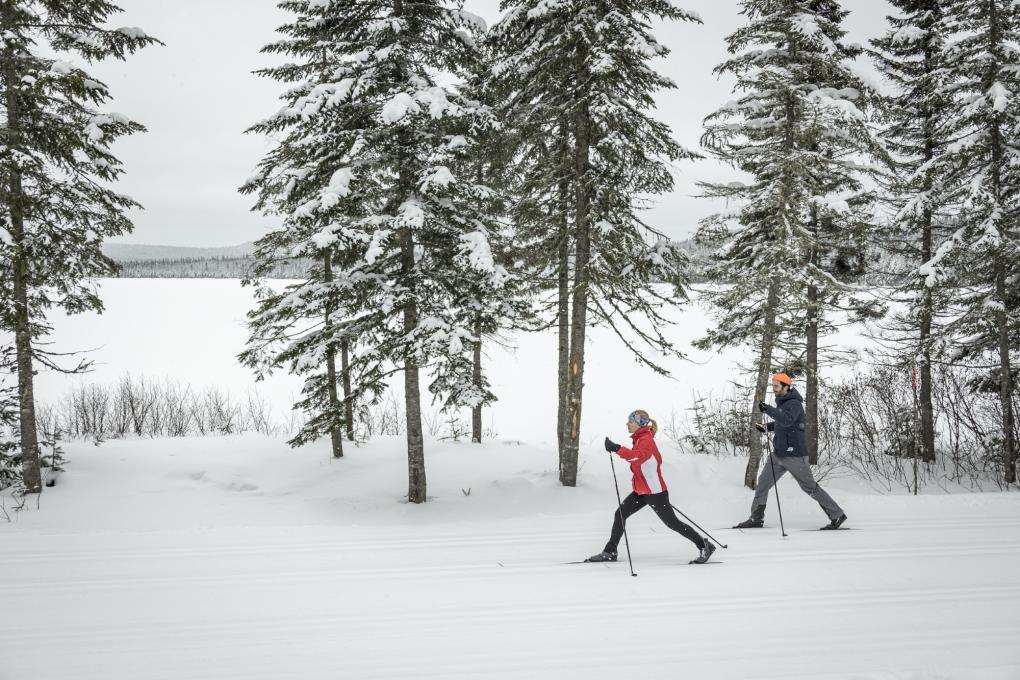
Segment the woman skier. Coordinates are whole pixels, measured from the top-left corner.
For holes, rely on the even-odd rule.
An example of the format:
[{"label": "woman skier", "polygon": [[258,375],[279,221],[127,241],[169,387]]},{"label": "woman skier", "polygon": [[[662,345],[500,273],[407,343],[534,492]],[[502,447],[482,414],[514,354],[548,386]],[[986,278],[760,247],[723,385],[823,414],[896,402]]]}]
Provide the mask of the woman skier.
[{"label": "woman skier", "polygon": [[691,527],[680,520],[673,511],[661,469],[662,457],[653,439],[658,427],[645,410],[636,410],[629,415],[627,425],[632,441],[632,448],[624,447],[605,437],[606,452],[615,453],[629,463],[633,477],[633,492],[626,497],[615,514],[611,535],[602,552],[587,558],[587,562],[616,561],[618,544],[623,534],[626,519],[646,505],[650,506],[667,527],[679,533],[696,545],[699,550],[699,556],[690,562],[701,564],[707,562],[715,549],[714,545],[702,537]]}]

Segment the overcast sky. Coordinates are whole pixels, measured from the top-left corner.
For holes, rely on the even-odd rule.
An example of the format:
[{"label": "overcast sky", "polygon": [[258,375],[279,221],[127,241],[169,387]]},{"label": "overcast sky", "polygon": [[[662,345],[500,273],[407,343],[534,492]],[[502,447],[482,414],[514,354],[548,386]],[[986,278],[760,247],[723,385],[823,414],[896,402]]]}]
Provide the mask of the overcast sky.
[{"label": "overcast sky", "polygon": [[[249,125],[279,109],[280,83],[256,77],[250,72],[271,62],[258,51],[275,37],[275,28],[288,19],[273,0],[118,0],[124,12],[110,20],[113,26],[140,26],[167,45],[149,47],[124,62],[108,61],[93,69],[109,85],[114,98],[109,110],[119,111],[146,125],[149,132],[117,141],[113,151],[124,161],[127,171],[116,189],[137,199],[145,208],[132,214],[136,231],[118,242],[210,247],[232,245],[258,238],[274,225],[270,220],[250,211],[252,200],[236,191],[269,147],[266,139],[242,133]],[[736,0],[683,0],[675,4],[700,13],[705,24],[675,23],[661,27],[655,35],[673,51],[657,65],[678,84],[678,89],[659,94],[657,117],[671,125],[678,140],[688,148],[697,148],[704,116],[731,98],[731,83],[717,80],[711,69],[726,57],[724,36],[741,23]],[[674,193],[661,198],[647,219],[672,237],[684,238],[702,217],[717,207],[698,197],[695,182],[728,176],[729,171],[708,160],[680,165]],[[863,43],[884,31],[885,0],[851,0],[852,12],[846,23],[850,40]],[[498,0],[467,0],[465,7],[493,23],[499,18]]]}]

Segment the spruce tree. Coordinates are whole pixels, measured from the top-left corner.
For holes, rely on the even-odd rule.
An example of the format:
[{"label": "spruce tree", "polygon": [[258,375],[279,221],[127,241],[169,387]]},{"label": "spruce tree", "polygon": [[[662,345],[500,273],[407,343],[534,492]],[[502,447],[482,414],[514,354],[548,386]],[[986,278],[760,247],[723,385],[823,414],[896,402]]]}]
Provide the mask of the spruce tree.
[{"label": "spruce tree", "polygon": [[940,266],[932,261],[945,237],[946,225],[958,207],[959,187],[952,184],[944,166],[937,162],[952,140],[948,122],[954,115],[953,78],[948,59],[944,0],[890,0],[898,13],[887,18],[890,26],[883,37],[871,41],[874,61],[894,90],[883,102],[886,146],[895,157],[896,170],[883,185],[893,215],[889,227],[881,239],[881,246],[895,256],[894,262],[902,263],[904,281],[893,294],[899,310],[885,322],[885,340],[891,343],[903,369],[918,373],[917,403],[919,456],[926,461],[935,461],[935,422],[932,395],[932,362],[946,338],[939,323],[953,289],[935,270]]},{"label": "spruce tree", "polygon": [[[559,402],[557,418],[560,444],[560,482],[568,487],[576,484],[584,372],[586,328],[592,322],[610,326],[644,367],[666,372],[651,356],[681,354],[664,333],[669,309],[686,300],[685,257],[677,244],[641,220],[646,198],[671,191],[673,184],[669,163],[695,156],[674,141],[667,125],[651,117],[657,91],[676,86],[650,63],[670,52],[652,36],[652,20],[700,21],[697,16],[660,0],[584,1],[505,0],[500,7],[508,13],[494,30],[498,51],[493,75],[502,96],[504,118],[517,145],[514,157],[521,169],[521,205],[528,242],[541,244],[558,283],[557,320],[560,331]],[[657,284],[669,284],[668,292]]]},{"label": "spruce tree", "polygon": [[1001,472],[1006,483],[1015,483],[1017,447],[1012,399],[1016,384],[1014,364],[1020,345],[1020,141],[1020,4],[1017,0],[946,0],[946,18],[952,37],[946,65],[959,103],[949,124],[954,141],[938,161],[938,168],[963,188],[959,226],[936,252],[928,269],[936,283],[954,285],[950,327],[954,336],[948,359],[957,362],[979,359],[984,364],[989,358],[995,366],[986,376],[1000,396],[1001,432],[989,444],[1001,450]]},{"label": "spruce tree", "polygon": [[507,143],[504,127],[496,117],[494,108],[498,95],[488,82],[492,56],[492,45],[484,35],[477,35],[477,57],[469,66],[470,77],[463,90],[466,97],[481,104],[480,114],[472,128],[474,144],[462,153],[453,167],[456,174],[472,178],[487,190],[477,200],[482,220],[487,227],[487,238],[481,240],[471,234],[464,238],[462,257],[456,260],[466,267],[463,286],[456,294],[454,306],[460,316],[459,324],[472,329],[472,339],[453,343],[449,355],[441,356],[433,367],[434,377],[429,388],[446,412],[464,408],[471,409],[471,439],[475,444],[482,441],[482,409],[498,398],[491,390],[483,366],[483,347],[502,342],[504,333],[532,328],[534,321],[531,305],[536,285],[530,280],[532,272],[520,260],[521,250],[509,219],[509,205],[512,200],[506,156],[511,145]]},{"label": "spruce tree", "polygon": [[309,160],[290,158],[284,151],[264,161],[260,173],[246,185],[274,205],[295,189],[307,197],[297,208],[286,205],[284,213],[322,220],[322,226],[312,238],[320,243],[336,243],[341,255],[332,268],[333,288],[357,291],[352,304],[333,308],[335,335],[351,339],[371,339],[364,351],[351,356],[350,375],[383,375],[369,368],[379,363],[403,373],[409,474],[408,499],[418,504],[427,500],[420,398],[420,371],[438,358],[448,356],[474,336],[464,322],[462,290],[499,288],[499,270],[487,268],[471,255],[487,250],[490,226],[479,203],[490,191],[470,177],[454,173],[459,158],[475,148],[474,126],[486,117],[485,106],[462,95],[451,83],[466,78],[468,65],[477,57],[473,34],[479,28],[477,18],[441,2],[366,1],[355,5],[294,0],[279,5],[297,16],[280,29],[285,38],[266,47],[263,51],[292,56],[299,61],[262,71],[266,76],[289,83],[284,109],[252,128],[254,132],[287,137]]},{"label": "spruce tree", "polygon": [[[522,81],[516,77],[512,51],[522,48],[516,25],[525,20],[515,11],[493,28],[486,38],[493,51],[492,75],[485,84],[501,121],[500,167],[507,191],[513,198],[509,211],[519,267],[538,293],[536,300],[539,319],[550,315],[557,329],[557,431],[558,455],[561,467],[566,460],[565,451],[569,363],[570,317],[569,309],[571,272],[570,255],[573,250],[572,220],[574,201],[571,193],[572,145],[567,114],[569,91],[561,80],[555,80],[555,68],[544,69],[536,76],[544,81],[538,88],[520,86],[539,84]],[[534,21],[526,23],[532,31],[530,44],[543,45],[555,56],[555,22]],[[546,291],[555,291],[555,295],[547,298],[540,294]]]},{"label": "spruce tree", "polygon": [[87,361],[70,368],[60,365],[57,356],[40,346],[39,340],[50,332],[45,315],[55,306],[69,313],[103,310],[94,279],[115,272],[115,265],[100,250],[103,239],[128,233],[133,226],[125,213],[139,204],[109,187],[124,171],[110,147],[117,138],[144,130],[143,126],[123,115],[101,108],[111,99],[107,86],[69,58],[79,57],[90,63],[109,58],[124,60],[128,54],[157,41],[137,27],[108,27],[106,23],[120,8],[101,0],[3,0],[0,4],[0,86],[3,90],[4,132],[0,155],[0,188],[4,213],[0,227],[0,327],[14,335],[18,381],[19,435],[25,491],[33,494],[41,491],[40,454],[34,400],[33,372],[38,365],[69,372],[85,369]]},{"label": "spruce tree", "polygon": [[[371,345],[371,337],[352,338],[346,335],[338,322],[358,308],[360,289],[336,281],[333,271],[342,258],[365,250],[349,242],[344,249],[315,230],[317,219],[304,223],[292,214],[281,229],[275,230],[257,242],[255,272],[244,284],[255,286],[257,305],[248,315],[251,334],[245,350],[238,356],[242,363],[254,369],[258,381],[282,367],[304,378],[301,399],[292,406],[307,415],[300,429],[288,442],[293,446],[300,446],[326,435],[330,436],[332,458],[344,457],[343,437],[353,438],[352,408],[355,402],[366,405],[376,402],[385,388],[380,361],[356,362],[360,372],[352,378],[349,353]],[[285,285],[265,277],[280,263],[296,255],[308,258],[315,257],[303,280]],[[276,151],[284,150],[289,145],[285,141]],[[341,361],[341,371],[337,371],[338,357]]]},{"label": "spruce tree", "polygon": [[[845,43],[841,24],[847,12],[832,0],[745,0],[740,4],[747,23],[726,38],[732,57],[715,68],[715,73],[735,76],[738,98],[707,117],[703,145],[710,153],[745,173],[748,181],[702,184],[705,195],[734,202],[735,208],[704,220],[697,239],[716,248],[710,276],[724,285],[708,297],[718,312],[715,326],[695,344],[703,348],[751,344],[756,350],[754,403],[764,399],[768,378],[780,349],[786,362],[803,363],[808,382],[808,431],[812,435],[812,403],[818,399],[818,340],[832,324],[826,314],[838,309],[874,314],[873,306],[856,293],[850,281],[861,271],[854,254],[866,238],[869,223],[864,216],[871,198],[859,175],[872,171],[864,162],[869,155],[883,156],[861,108],[867,90],[847,65],[861,50]],[[752,404],[748,425],[750,449],[744,484],[753,489],[762,449],[753,426],[761,417]]]}]

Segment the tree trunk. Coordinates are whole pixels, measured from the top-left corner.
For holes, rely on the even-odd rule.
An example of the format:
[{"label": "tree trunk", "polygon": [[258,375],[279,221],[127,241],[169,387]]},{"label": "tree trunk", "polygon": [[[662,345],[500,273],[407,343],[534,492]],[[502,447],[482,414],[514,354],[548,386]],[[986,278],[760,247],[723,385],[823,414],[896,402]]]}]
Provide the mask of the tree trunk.
[{"label": "tree trunk", "polygon": [[348,338],[344,337],[341,341],[341,368],[343,392],[344,399],[343,403],[345,427],[348,440],[353,442],[355,440],[353,406],[350,369],[350,343]]},{"label": "tree trunk", "polygon": [[[818,460],[818,401],[819,395],[818,364],[819,296],[818,286],[809,283],[806,291],[807,299],[806,318],[805,397],[805,435],[809,464],[816,465]],[[811,209],[811,229],[817,242],[819,230],[816,209]],[[818,266],[818,249],[812,246],[808,261],[813,265]]]},{"label": "tree trunk", "polygon": [[[1000,362],[999,386],[1002,415],[1003,459],[1004,482],[1009,483],[1016,483],[1016,456],[1014,436],[1014,417],[1012,405],[1013,386],[1012,382],[1008,319],[1004,308],[1007,303],[1006,286],[1006,276],[1007,264],[1002,254],[1001,245],[995,265],[995,296],[998,307],[994,313]],[[997,203],[1002,202],[1001,173],[1000,169],[1003,157],[1002,141],[997,123],[992,130],[992,173],[994,196]],[[1006,242],[1006,235],[1001,224],[997,222],[996,226],[1002,241]],[[996,27],[996,13],[992,8],[993,28]]]},{"label": "tree trunk", "polygon": [[[12,242],[13,296],[13,312],[19,403],[19,440],[22,457],[22,478],[26,493],[40,493],[42,489],[40,458],[34,400],[34,385],[30,315],[28,296],[29,277],[24,226],[22,176],[14,169],[9,176],[7,207],[10,217],[10,233]],[[8,147],[14,150],[20,149],[20,102],[17,94],[20,83],[14,64],[14,57],[9,48],[4,53],[4,86],[7,114]]]},{"label": "tree trunk", "polygon": [[816,465],[818,461],[818,408],[819,390],[818,367],[818,288],[810,284],[807,288],[808,312],[808,322],[806,328],[805,393],[805,435],[809,461],[809,465]]},{"label": "tree trunk", "polygon": [[[413,350],[407,352],[404,361],[405,415],[407,435],[409,483],[408,490],[408,501],[414,503],[422,503],[426,501],[427,495],[421,415],[419,369],[415,354]],[[413,233],[409,227],[405,227],[400,231],[401,249],[401,270],[408,297],[403,309],[403,331],[406,337],[410,337],[418,326],[418,309],[415,299],[416,287],[412,279],[416,267],[415,258]],[[403,163],[400,164],[398,185],[402,190],[413,185]],[[402,16],[402,0],[394,0],[394,17]],[[407,140],[403,139],[401,145],[407,144]]]},{"label": "tree trunk", "polygon": [[765,399],[768,384],[776,333],[776,311],[778,303],[779,281],[773,277],[769,285],[764,313],[762,341],[760,348],[755,390],[749,422],[749,458],[745,473],[744,485],[752,490],[756,488],[758,469],[762,456],[761,435],[754,425],[764,420],[756,405]]},{"label": "tree trunk", "polygon": [[[576,486],[579,440],[582,405],[587,302],[589,282],[590,235],[588,174],[589,170],[590,117],[586,101],[575,101],[573,118],[575,139],[573,178],[576,186],[574,285],[571,302],[568,403],[567,408],[567,434],[560,469],[560,481],[565,486]],[[585,87],[586,77],[587,45],[582,42],[575,49],[575,87]]]},{"label": "tree trunk", "polygon": [[[934,312],[933,298],[930,288],[925,285],[922,294],[919,343],[920,347],[920,379],[919,402],[921,459],[927,462],[935,462],[935,443],[934,412],[932,400],[931,337]],[[932,210],[925,208],[922,224],[922,249],[921,258],[924,263],[930,261],[932,254]]]},{"label": "tree trunk", "polygon": [[[330,414],[330,431],[333,459],[343,458],[343,441],[341,427],[335,422],[340,412],[340,405],[337,390],[337,376],[335,363],[336,347],[334,342],[328,341],[326,348],[326,352],[328,407]],[[328,248],[323,250],[324,280],[326,284],[332,283],[333,279],[331,261],[331,254]],[[324,319],[324,331],[329,334],[331,326],[331,317],[333,310],[332,297],[327,297]]]},{"label": "tree trunk", "polygon": [[[474,331],[475,341],[473,346],[472,381],[480,395],[482,387],[482,316],[479,311],[475,316]],[[472,443],[482,443],[482,405],[480,403],[472,408]],[[484,167],[479,164],[476,178],[479,185],[486,185]]]},{"label": "tree trunk", "polygon": [[[419,369],[413,350],[407,352],[404,362],[404,378],[409,480],[408,495],[409,502],[422,503],[426,501],[426,482],[420,400]],[[415,267],[413,234],[409,228],[405,227],[401,235],[402,245],[401,250],[402,268],[406,282],[412,275]],[[409,298],[403,309],[403,333],[409,338],[418,326],[418,312],[417,305],[413,298],[414,290],[408,290]]]},{"label": "tree trunk", "polygon": [[[935,462],[935,427],[932,394],[931,344],[932,326],[934,315],[934,302],[931,288],[922,282],[922,294],[919,331],[920,385],[918,398],[921,458],[925,462]],[[922,102],[922,110],[924,142],[924,153],[923,158],[926,166],[935,158],[935,139],[938,122],[927,104]],[[921,231],[921,264],[929,262],[933,254],[933,214],[931,208],[926,206],[922,214]],[[924,56],[926,75],[930,75],[934,72],[933,63],[934,56],[931,41],[925,41]],[[925,175],[922,191],[927,194],[931,191],[933,182],[930,168]]]},{"label": "tree trunk", "polygon": [[[1011,369],[1009,327],[1007,314],[1006,275],[1008,264],[1004,256],[1003,245],[999,245],[995,265],[995,296],[998,306],[994,314],[1000,363],[999,385],[1002,414],[1003,456],[1004,481],[1011,484],[1016,482],[1016,443],[1014,439],[1014,417],[1012,405],[1013,384]],[[998,120],[992,122],[991,164],[992,168],[993,198],[997,205],[1003,204],[1003,192],[1001,172],[1006,156]],[[1001,51],[1002,39],[1000,31],[998,9],[994,2],[989,2],[989,53],[995,54]],[[1008,243],[1002,223],[1003,216],[996,221],[996,228],[1002,243]],[[993,62],[988,80],[993,82],[997,79],[999,66]]]},{"label": "tree trunk", "polygon": [[[773,275],[770,281],[765,303],[762,338],[759,354],[754,399],[751,406],[751,415],[749,421],[749,457],[745,472],[744,486],[755,490],[757,482],[757,472],[763,453],[759,433],[754,424],[763,422],[763,417],[757,408],[757,404],[765,399],[776,336],[776,320],[779,297],[779,279]],[[783,151],[791,151],[795,148],[794,128],[796,113],[795,100],[792,94],[787,93],[785,100],[786,121],[783,145]],[[796,58],[796,41],[790,38],[791,58]],[[781,202],[785,205],[790,201],[785,192]],[[790,187],[793,178],[786,177],[785,186]]]},{"label": "tree trunk", "polygon": [[569,265],[569,222],[566,201],[569,194],[564,182],[560,184],[560,195],[563,200],[563,212],[561,217],[560,236],[558,251],[558,307],[557,311],[558,329],[558,358],[557,381],[558,389],[557,412],[557,441],[559,458],[561,470],[565,459],[566,426],[568,409],[570,344],[569,331],[569,298],[570,288]]},{"label": "tree trunk", "polygon": [[[1000,400],[1002,412],[1004,481],[1011,484],[1017,482],[1016,467],[1016,443],[1014,439],[1014,415],[1012,406],[1013,384],[1011,369],[1008,320],[1004,309],[999,308],[995,314],[998,331],[998,345],[1000,361]],[[996,296],[1001,303],[1005,304],[1006,296],[1005,270],[1007,266],[1000,256],[996,276]]]},{"label": "tree trunk", "polygon": [[[481,353],[482,343],[481,339],[482,331],[481,313],[477,313],[475,318],[474,331],[476,339],[473,349],[472,379],[476,389],[481,390],[482,384],[482,374]],[[480,443],[482,440],[482,407],[480,403],[472,408],[472,443]]]}]

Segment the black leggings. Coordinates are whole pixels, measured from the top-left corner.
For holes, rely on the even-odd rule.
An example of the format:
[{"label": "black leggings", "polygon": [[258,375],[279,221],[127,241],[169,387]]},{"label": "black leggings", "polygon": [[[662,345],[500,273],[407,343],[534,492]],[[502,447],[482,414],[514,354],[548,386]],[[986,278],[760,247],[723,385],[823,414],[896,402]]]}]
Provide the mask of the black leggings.
[{"label": "black leggings", "polygon": [[624,499],[619,509],[614,515],[614,521],[611,536],[606,546],[606,551],[615,553],[622,536],[626,519],[645,506],[650,506],[667,527],[679,533],[692,542],[700,549],[704,546],[704,539],[691,527],[680,520],[674,512],[669,500],[668,490],[655,494],[639,495],[633,492]]}]

